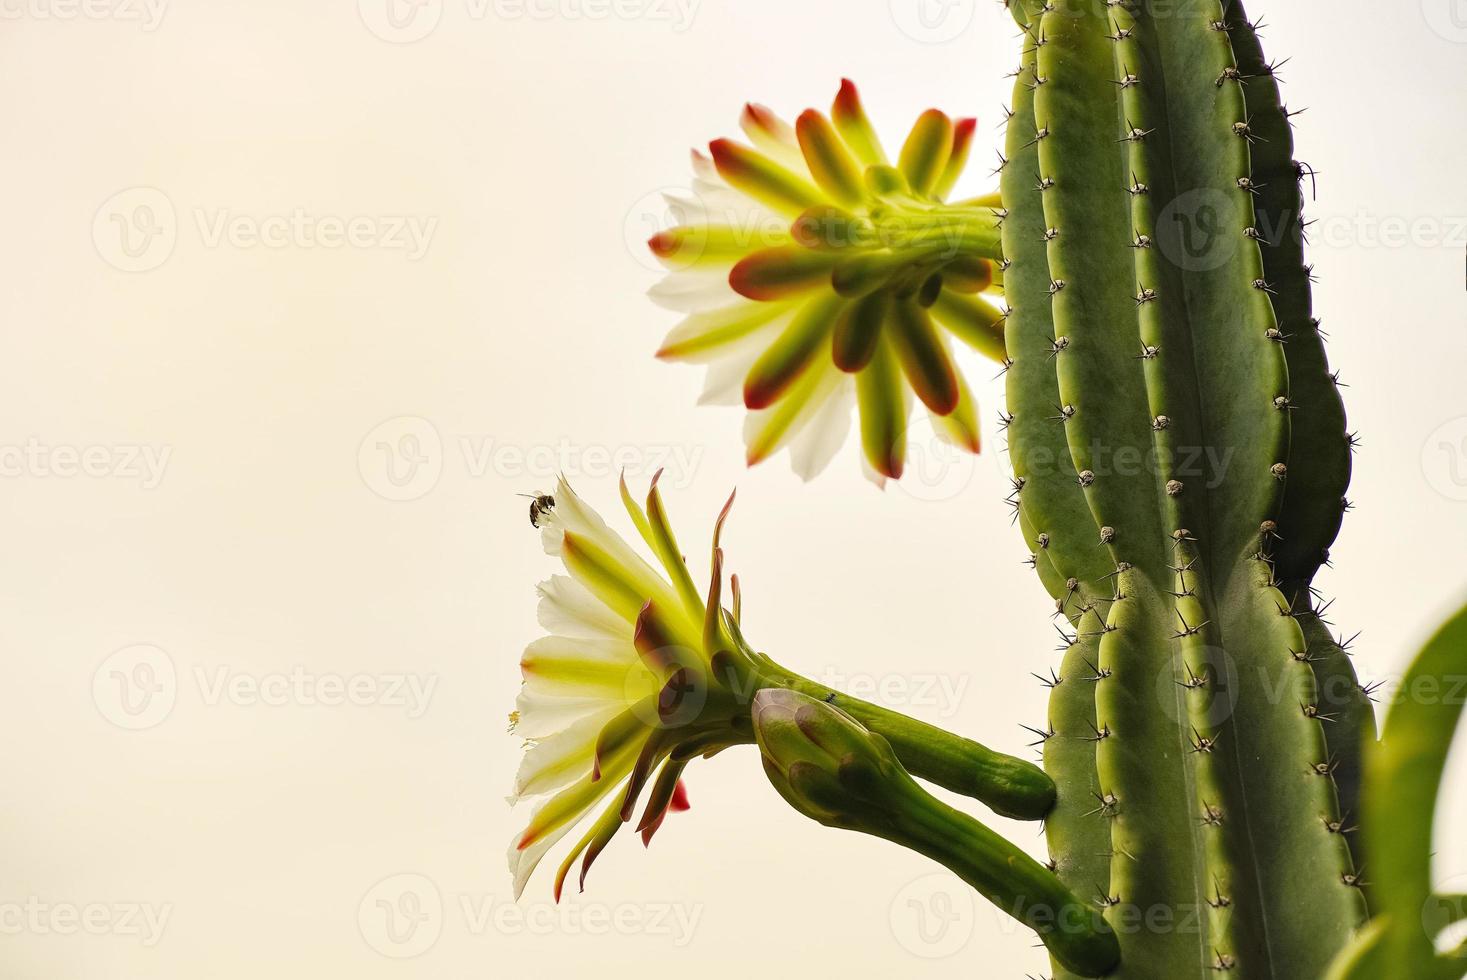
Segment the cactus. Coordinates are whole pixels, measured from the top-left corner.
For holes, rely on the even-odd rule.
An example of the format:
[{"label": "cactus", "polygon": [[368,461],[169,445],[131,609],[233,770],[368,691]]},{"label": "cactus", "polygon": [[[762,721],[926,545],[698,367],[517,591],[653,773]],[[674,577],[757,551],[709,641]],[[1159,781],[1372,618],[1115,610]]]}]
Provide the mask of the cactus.
[{"label": "cactus", "polygon": [[[1351,452],[1339,397],[1327,370],[1301,257],[1298,175],[1278,88],[1240,3],[1196,2],[1157,7],[1126,3],[1015,6],[1026,40],[1016,86],[1004,168],[1009,433],[1022,524],[1043,580],[1077,634],[1053,692],[1044,759],[1061,798],[1049,826],[1058,874],[1078,892],[1096,895],[1124,939],[1123,977],[1319,976],[1368,914],[1359,869],[1349,847],[1359,752],[1372,718],[1348,661],[1311,610],[1310,582],[1339,526]],[[1143,930],[1128,941],[1120,925],[1151,917],[1196,927]]]},{"label": "cactus", "polygon": [[[1258,980],[1447,980],[1467,975],[1467,949],[1440,955],[1432,943],[1442,927],[1467,917],[1467,898],[1431,894],[1431,815],[1462,696],[1398,703],[1379,742],[1371,699],[1316,605],[1313,582],[1341,525],[1355,444],[1312,308],[1301,183],[1313,172],[1296,157],[1276,72],[1239,0],[1008,0],[1023,39],[1000,168],[1001,202],[882,193],[896,184],[847,83],[833,115],[862,122],[836,130],[801,117],[822,136],[810,170],[841,160],[848,179],[816,181],[842,201],[841,227],[894,222],[907,232],[961,230],[956,254],[880,237],[870,253],[840,259],[826,242],[797,234],[813,213],[813,188],[787,209],[798,218],[774,265],[814,309],[843,295],[841,265],[877,268],[903,316],[871,316],[861,335],[943,352],[924,314],[983,350],[1001,324],[1016,521],[1065,628],[1064,655],[1048,676],[1050,716],[1036,728],[1047,783],[1017,761],[860,703],[843,701],[737,643],[762,693],[732,721],[753,729],[774,787],[798,810],[827,824],[879,835],[940,860],[992,899],[1078,924],[1072,931],[1036,925],[1060,979],[1199,980],[1222,974]],[[856,368],[859,383],[884,385],[894,409],[873,415],[863,403],[868,455],[884,477],[900,477],[900,383],[843,360],[841,318],[824,309],[796,360],[781,360],[780,390],[805,385],[792,413],[816,412],[815,379]],[[967,816],[929,799],[902,768],[1017,817],[1043,818],[1051,858],[1046,871]],[[665,351],[725,345],[731,323],[764,323],[758,303],[789,300],[739,289],[749,306],[680,327]],[[1409,678],[1467,677],[1467,611],[1428,644]],[[929,113],[908,143],[962,159],[972,128],[959,141]],[[1003,317],[968,299],[956,330],[948,291],[1003,290]],[[792,186],[770,163],[760,184],[746,167],[721,174],[742,191]],[[760,110],[761,147],[793,161],[796,148]],[[918,369],[936,356],[903,365],[919,396],[942,371]],[[732,287],[771,264],[763,251],[732,267]],[[904,155],[902,181],[925,189],[933,176]],[[970,398],[924,399],[938,418]],[[780,410],[780,393],[749,402],[749,408]],[[660,243],[703,240],[687,227]],[[708,194],[728,191],[705,166]],[[870,165],[861,191],[855,159]]]}]

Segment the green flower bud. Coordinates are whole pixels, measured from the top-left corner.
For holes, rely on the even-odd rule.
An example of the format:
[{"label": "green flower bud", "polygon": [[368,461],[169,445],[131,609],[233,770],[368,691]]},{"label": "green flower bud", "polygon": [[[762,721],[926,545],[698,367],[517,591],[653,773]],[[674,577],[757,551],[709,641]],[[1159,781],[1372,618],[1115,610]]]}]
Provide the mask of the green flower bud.
[{"label": "green flower bud", "polygon": [[769,780],[794,809],[824,824],[886,836],[890,830],[891,801],[913,782],[899,764],[889,744],[839,708],[790,690],[771,688],[758,692],[752,706],[754,729]]},{"label": "green flower bud", "polygon": [[996,905],[1034,930],[1061,964],[1083,976],[1098,976],[1110,971],[1119,958],[1119,944],[1098,911],[1071,893],[1053,873],[984,825],[929,795],[902,767],[888,742],[836,706],[791,690],[772,688],[760,691],[753,701],[753,725],[768,777],[781,796],[799,812],[826,825],[882,837],[941,862]]}]

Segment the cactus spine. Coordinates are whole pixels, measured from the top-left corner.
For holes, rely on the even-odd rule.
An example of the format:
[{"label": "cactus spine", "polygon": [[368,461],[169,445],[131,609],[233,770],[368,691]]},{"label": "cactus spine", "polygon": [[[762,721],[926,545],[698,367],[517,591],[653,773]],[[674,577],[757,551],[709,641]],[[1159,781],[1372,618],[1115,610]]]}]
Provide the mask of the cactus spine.
[{"label": "cactus spine", "polygon": [[1310,608],[1309,584],[1339,526],[1350,463],[1343,411],[1310,310],[1309,273],[1302,260],[1299,175],[1275,78],[1240,4],[1213,0],[1026,3],[1014,10],[1026,37],[1008,130],[1003,187],[1009,433],[1021,523],[1043,582],[1076,632],[1054,686],[1043,754],[1060,796],[1047,828],[1057,874],[1077,893],[1093,896],[1123,940],[1122,977],[1318,977],[1368,914],[1347,834],[1370,711],[1347,659]]}]

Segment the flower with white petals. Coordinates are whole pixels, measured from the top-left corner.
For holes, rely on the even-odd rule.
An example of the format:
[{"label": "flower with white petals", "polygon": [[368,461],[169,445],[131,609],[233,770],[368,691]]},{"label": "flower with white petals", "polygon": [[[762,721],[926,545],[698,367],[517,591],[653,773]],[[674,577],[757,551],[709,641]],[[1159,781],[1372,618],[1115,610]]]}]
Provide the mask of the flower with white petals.
[{"label": "flower with white petals", "polygon": [[747,662],[737,625],[739,602],[735,576],[732,613],[722,607],[722,554],[717,541],[729,507],[719,517],[714,534],[711,583],[705,596],[696,587],[669,524],[654,478],[644,509],[632,499],[623,481],[622,497],[632,521],[661,568],[645,560],[562,480],[538,516],[545,551],[561,560],[567,572],[540,584],[539,622],[549,634],[528,645],[521,662],[523,684],[510,729],[527,741],[511,800],[544,797],[508,851],[516,898],[547,851],[598,805],[605,809],[561,864],[553,887],[557,901],[571,866],[582,857],[580,880],[620,827],[631,820],[640,795],[651,786],[637,829],[648,843],[669,811],[687,808],[680,777],[689,760],[752,741],[747,695],[734,696],[748,684]]},{"label": "flower with white petals", "polygon": [[919,118],[892,166],[867,118],[854,86],[845,80],[828,117],[812,108],[791,126],[760,105],[747,106],[741,124],[753,147],[724,138],[693,154],[695,177],[691,197],[668,197],[679,224],[654,236],[648,245],[671,271],[650,293],[657,303],[688,315],[667,335],[658,357],[709,364],[703,403],[740,403],[749,410],[744,437],[751,466],[788,445],[796,472],[809,480],[828,464],[847,438],[852,402],[858,406],[867,472],[879,479],[902,475],[913,393],[926,408],[940,437],[975,453],[981,441],[973,394],[954,362],[949,334],[994,360],[1004,361],[1003,312],[981,295],[1001,293],[1002,266],[998,227],[1004,215],[995,196],[946,204],[969,155],[976,122],[929,110]]}]

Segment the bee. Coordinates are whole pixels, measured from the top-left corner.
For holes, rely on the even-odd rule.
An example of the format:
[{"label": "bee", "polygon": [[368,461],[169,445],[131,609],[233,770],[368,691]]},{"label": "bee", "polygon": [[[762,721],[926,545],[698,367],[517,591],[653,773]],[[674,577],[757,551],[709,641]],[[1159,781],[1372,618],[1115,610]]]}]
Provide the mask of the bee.
[{"label": "bee", "polygon": [[530,523],[533,528],[540,528],[544,520],[553,510],[555,506],[555,499],[552,495],[543,493],[520,494],[520,496],[530,499],[529,512]]}]

